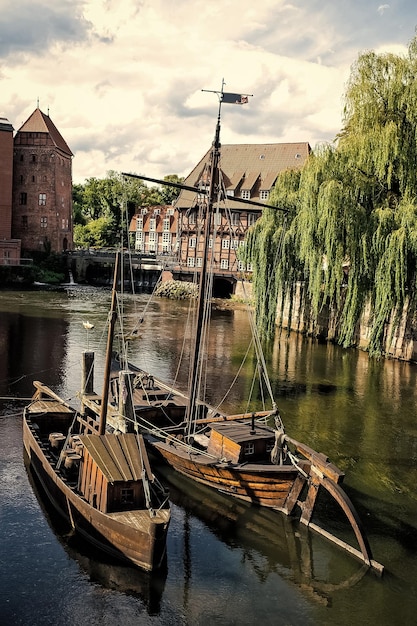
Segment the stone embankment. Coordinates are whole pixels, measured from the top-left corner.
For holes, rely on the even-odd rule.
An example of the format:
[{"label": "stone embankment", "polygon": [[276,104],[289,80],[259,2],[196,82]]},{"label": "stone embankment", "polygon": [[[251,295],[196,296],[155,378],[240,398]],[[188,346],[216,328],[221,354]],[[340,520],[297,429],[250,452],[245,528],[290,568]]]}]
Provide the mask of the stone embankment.
[{"label": "stone embankment", "polygon": [[172,280],[168,280],[161,283],[157,288],[154,295],[179,300],[183,300],[192,298],[196,298],[198,294],[198,289],[196,284],[192,282],[180,281]]}]

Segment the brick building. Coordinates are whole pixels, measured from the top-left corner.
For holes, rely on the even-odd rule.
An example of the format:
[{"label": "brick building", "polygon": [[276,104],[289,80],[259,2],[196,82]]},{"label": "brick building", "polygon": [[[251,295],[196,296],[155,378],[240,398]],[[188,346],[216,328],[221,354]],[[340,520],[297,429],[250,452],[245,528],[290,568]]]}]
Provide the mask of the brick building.
[{"label": "brick building", "polygon": [[14,238],[21,240],[22,251],[26,254],[35,251],[46,251],[59,252],[73,248],[72,232],[72,152],[49,116],[37,108],[19,129],[14,138],[13,166],[12,221],[11,231]]},{"label": "brick building", "polygon": [[[306,162],[311,150],[308,142],[293,143],[259,144],[222,145],[220,163],[220,183],[223,193],[229,200],[219,202],[219,212],[215,215],[209,246],[212,258],[215,280],[227,281],[230,290],[234,290],[236,279],[240,272],[251,272],[253,268],[244,266],[238,259],[236,251],[243,243],[247,230],[260,217],[262,209],[239,201],[241,199],[267,204],[279,173],[289,169],[301,169]],[[201,267],[203,238],[201,221],[199,217],[199,198],[196,192],[189,190],[182,190],[175,204],[178,215],[178,259],[179,265],[174,272],[178,277],[190,279],[193,272]],[[196,188],[206,185],[211,150],[209,150],[186,178],[183,184]]]},{"label": "brick building", "polygon": [[0,117],[0,265],[15,265],[20,263],[20,240],[12,239],[11,235],[12,213],[12,191],[13,169],[13,127],[6,118]]},{"label": "brick building", "polygon": [[134,236],[134,247],[136,251],[146,254],[165,255],[175,253],[177,241],[177,214],[172,205],[162,205],[143,208],[138,213],[134,215],[131,221],[129,230]]}]

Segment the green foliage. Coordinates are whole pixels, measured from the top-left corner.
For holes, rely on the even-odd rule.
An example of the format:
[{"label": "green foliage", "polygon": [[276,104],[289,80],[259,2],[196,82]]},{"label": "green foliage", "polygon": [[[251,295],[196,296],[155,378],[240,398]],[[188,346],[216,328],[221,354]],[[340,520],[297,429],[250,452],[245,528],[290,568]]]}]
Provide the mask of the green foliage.
[{"label": "green foliage", "polygon": [[78,224],[74,227],[73,238],[74,236],[74,243],[76,247],[87,248],[94,247],[99,248],[104,247],[113,246],[121,239],[114,230],[111,220],[106,217],[100,217],[96,219],[89,221],[84,225]]},{"label": "green foliage", "polygon": [[255,265],[254,282],[257,305],[257,319],[265,334],[270,335],[274,332],[277,294],[291,295],[296,279],[304,281],[306,302],[314,322],[325,305],[337,311],[339,321],[338,340],[344,347],[352,344],[357,324],[366,304],[371,303],[373,313],[369,349],[372,354],[381,354],[387,321],[393,313],[397,322],[405,304],[414,308],[417,277],[417,98],[417,38],[410,43],[408,57],[370,52],[360,55],[352,70],[345,97],[344,126],[334,146],[328,145],[317,148],[301,172],[286,172],[279,176],[271,202],[273,206],[290,209],[289,224],[284,235],[282,215],[272,209],[267,210],[249,234],[245,255]]},{"label": "green foliage", "polygon": [[[167,205],[172,204],[176,199],[179,196],[180,190],[177,188],[165,185],[161,185],[160,190],[161,203]],[[184,178],[175,174],[171,174],[164,177],[164,181],[170,182],[178,184],[183,182]]]},{"label": "green foliage", "polygon": [[[120,239],[120,232],[126,233],[128,225],[125,220],[131,218],[136,208],[141,207],[161,204],[163,202],[161,193],[157,187],[149,187],[143,182],[138,179],[123,176],[115,171],[109,171],[104,179],[88,178],[83,185],[73,185],[73,203],[74,223],[75,227],[84,225],[85,229],[76,228],[75,239],[76,244],[84,247],[90,245],[115,245]],[[126,217],[126,208],[128,208],[128,214]],[[103,240],[107,243],[97,243]],[[101,220],[96,224],[97,220]]]}]

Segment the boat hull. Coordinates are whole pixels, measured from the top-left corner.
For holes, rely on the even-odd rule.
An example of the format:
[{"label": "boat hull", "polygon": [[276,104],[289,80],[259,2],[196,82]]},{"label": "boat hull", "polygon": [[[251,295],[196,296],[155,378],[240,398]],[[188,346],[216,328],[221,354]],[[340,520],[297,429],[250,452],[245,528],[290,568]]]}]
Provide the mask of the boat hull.
[{"label": "boat hull", "polygon": [[289,513],[288,502],[296,490],[298,495],[304,483],[295,467],[291,465],[255,464],[235,464],[218,462],[208,459],[207,455],[188,451],[187,448],[179,446],[174,443],[168,443],[155,441],[150,444],[157,455],[178,472],[202,484],[250,503]]},{"label": "boat hull", "polygon": [[170,516],[169,509],[156,512],[155,517],[151,517],[147,510],[122,513],[103,513],[92,506],[76,492],[74,486],[70,485],[63,474],[56,470],[46,448],[38,437],[26,414],[23,421],[23,441],[28,460],[40,482],[47,496],[59,514],[71,523],[73,528],[95,546],[117,558],[127,561],[147,571],[155,570],[162,564],[166,549],[166,537]]}]

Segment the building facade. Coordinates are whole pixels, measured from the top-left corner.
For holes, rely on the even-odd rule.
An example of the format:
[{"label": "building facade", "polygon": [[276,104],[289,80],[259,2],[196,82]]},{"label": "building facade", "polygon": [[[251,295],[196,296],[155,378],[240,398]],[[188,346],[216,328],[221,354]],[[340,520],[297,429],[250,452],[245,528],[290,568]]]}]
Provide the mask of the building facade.
[{"label": "building facade", "polygon": [[12,201],[12,237],[21,240],[21,247],[26,255],[34,251],[59,252],[72,249],[73,245],[72,231],[72,152],[52,121],[50,117],[37,108],[23,125],[19,129],[14,137]]},{"label": "building facade", "polygon": [[11,233],[12,229],[12,193],[13,171],[13,127],[7,119],[0,117],[0,265],[16,265],[20,263],[20,239],[12,239]]},{"label": "building facade", "polygon": [[[302,168],[308,158],[311,150],[308,143],[221,145],[220,180],[221,192],[224,199],[220,201],[214,217],[209,243],[211,262],[215,277],[228,280],[233,292],[237,277],[243,273],[250,273],[253,267],[244,265],[238,260],[237,249],[242,246],[247,231],[261,215],[262,208],[249,205],[242,201],[248,200],[266,205],[279,174],[285,170]],[[190,190],[182,190],[175,204],[178,215],[178,267],[175,272],[178,277],[184,278],[202,266],[203,233],[201,220],[199,216],[201,203],[205,198]],[[210,149],[185,180],[184,184],[190,187],[199,188],[207,186],[210,154]]]},{"label": "building facade", "polygon": [[177,249],[178,223],[178,215],[172,205],[159,205],[140,209],[133,217],[131,221],[129,230],[134,239],[134,248],[136,252],[153,255],[171,255],[175,253]]}]

